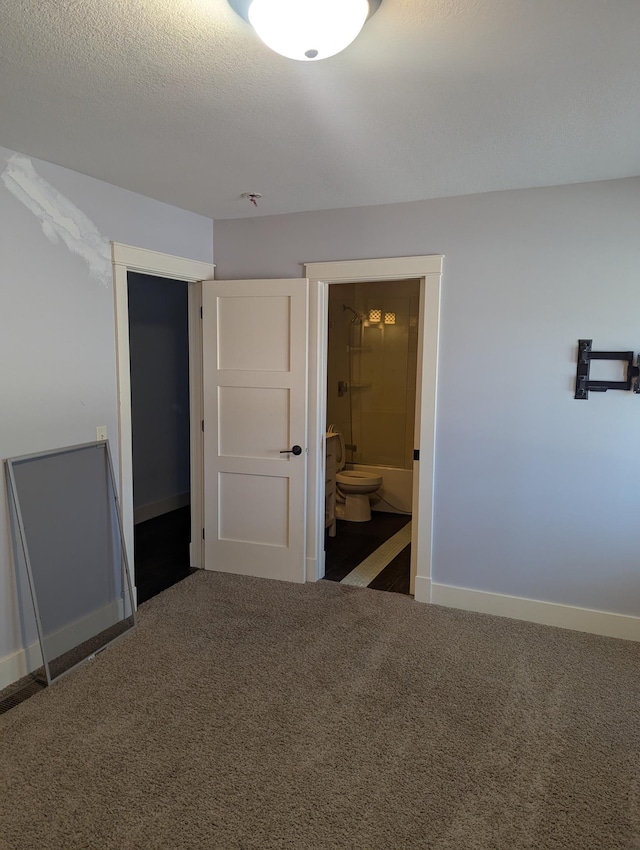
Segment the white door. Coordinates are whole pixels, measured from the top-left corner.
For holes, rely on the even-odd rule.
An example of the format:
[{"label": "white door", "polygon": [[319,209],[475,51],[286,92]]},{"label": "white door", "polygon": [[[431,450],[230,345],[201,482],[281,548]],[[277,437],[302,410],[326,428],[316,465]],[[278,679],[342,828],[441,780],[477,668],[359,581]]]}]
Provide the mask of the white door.
[{"label": "white door", "polygon": [[205,569],[299,582],[305,581],[305,553],[307,426],[308,281],[303,279],[203,282],[203,325]]}]

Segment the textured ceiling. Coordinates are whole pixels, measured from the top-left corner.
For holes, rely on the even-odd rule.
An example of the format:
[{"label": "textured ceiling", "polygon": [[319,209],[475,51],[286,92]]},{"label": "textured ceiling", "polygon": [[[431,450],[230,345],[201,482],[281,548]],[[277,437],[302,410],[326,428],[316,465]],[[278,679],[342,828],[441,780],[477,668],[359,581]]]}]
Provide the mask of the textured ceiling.
[{"label": "textured ceiling", "polygon": [[[340,55],[319,63],[297,63],[272,54],[223,0],[5,0],[0,26],[0,145],[65,166],[158,199],[219,219],[316,209],[386,203],[495,190],[607,179],[640,174],[640,0],[385,0],[353,45]],[[264,193],[257,211],[239,195],[246,190]]]}]

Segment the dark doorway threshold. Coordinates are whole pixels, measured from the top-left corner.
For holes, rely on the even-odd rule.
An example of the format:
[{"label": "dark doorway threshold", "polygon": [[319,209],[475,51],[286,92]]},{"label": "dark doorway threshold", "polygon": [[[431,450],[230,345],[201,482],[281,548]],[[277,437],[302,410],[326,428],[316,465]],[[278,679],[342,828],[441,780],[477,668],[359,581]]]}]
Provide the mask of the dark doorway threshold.
[{"label": "dark doorway threshold", "polygon": [[[410,515],[397,514],[373,511],[371,521],[360,523],[337,520],[337,532],[335,537],[325,536],[325,580],[341,582],[363,561],[408,523],[411,519]],[[373,589],[409,594],[410,588],[410,558],[411,548],[409,544],[374,577],[367,587]]]},{"label": "dark doorway threshold", "polygon": [[135,573],[137,597],[137,604],[140,605],[193,573],[197,570],[191,567],[189,550],[190,536],[190,508],[188,506],[135,525]]}]

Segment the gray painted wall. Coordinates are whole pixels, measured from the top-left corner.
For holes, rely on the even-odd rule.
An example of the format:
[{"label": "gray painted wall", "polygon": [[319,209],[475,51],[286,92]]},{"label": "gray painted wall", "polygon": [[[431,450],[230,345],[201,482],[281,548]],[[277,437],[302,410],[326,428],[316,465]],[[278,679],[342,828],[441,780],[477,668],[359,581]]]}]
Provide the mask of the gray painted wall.
[{"label": "gray painted wall", "polygon": [[460,197],[413,203],[214,222],[217,278],[301,277],[304,262],[445,253],[439,371],[433,580],[440,583],[632,615],[640,615],[640,548],[636,529],[640,512],[640,397],[627,392],[594,393],[587,402],[573,400],[577,339],[594,338],[594,349],[640,350],[640,178]]},{"label": "gray painted wall", "polygon": [[128,279],[129,329],[131,373],[134,508],[151,505],[188,493],[190,485],[189,454],[189,378],[188,283],[129,272]]},{"label": "gray painted wall", "polygon": [[[110,240],[208,262],[212,262],[212,224],[209,219],[172,207],[48,163],[31,160],[40,179],[46,181],[44,205],[16,196],[0,178],[0,397],[3,403],[0,418],[0,457],[4,458],[95,440],[97,425],[107,425],[115,460],[118,464],[114,302],[112,282],[94,274],[70,236],[68,241],[58,235],[65,226],[73,236],[75,225],[70,220],[70,203],[92,221],[96,228],[87,235],[84,244],[95,250],[97,240]],[[10,547],[4,485],[0,489],[0,660],[36,635],[21,636]],[[13,152],[0,147],[0,177],[7,172]]]}]

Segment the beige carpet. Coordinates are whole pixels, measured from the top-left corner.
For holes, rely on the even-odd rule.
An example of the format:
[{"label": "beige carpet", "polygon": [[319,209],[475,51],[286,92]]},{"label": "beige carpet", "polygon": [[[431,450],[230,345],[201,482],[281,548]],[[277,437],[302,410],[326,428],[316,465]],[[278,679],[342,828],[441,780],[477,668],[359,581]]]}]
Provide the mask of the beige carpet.
[{"label": "beige carpet", "polygon": [[640,849],[640,645],[414,603],[410,598],[326,582],[300,586],[199,572],[141,608],[138,629],[85,667],[0,718],[1,797],[0,846],[14,850],[264,850],[423,848],[430,850],[634,850]]}]

